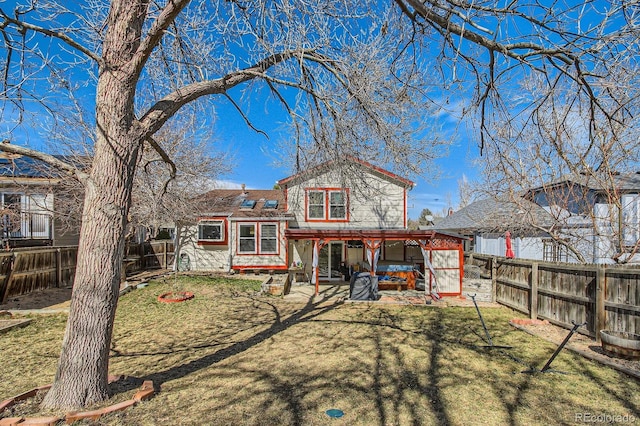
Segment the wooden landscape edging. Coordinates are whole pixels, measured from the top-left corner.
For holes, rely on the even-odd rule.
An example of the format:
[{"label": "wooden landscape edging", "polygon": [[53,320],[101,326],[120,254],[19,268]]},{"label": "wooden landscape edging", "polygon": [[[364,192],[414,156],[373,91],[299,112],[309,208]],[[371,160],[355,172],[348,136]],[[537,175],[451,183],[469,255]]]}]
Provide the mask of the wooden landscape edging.
[{"label": "wooden landscape edging", "polygon": [[528,315],[533,319],[545,319],[554,324],[569,329],[573,327],[572,321],[578,323],[587,322],[586,326],[577,331],[593,337],[600,343],[600,331],[605,329],[640,334],[640,268],[614,265],[588,265],[548,262],[475,254],[465,254],[466,262],[481,267],[481,276],[492,279],[494,296],[496,302]]},{"label": "wooden landscape edging", "polygon": [[[139,389],[131,399],[95,410],[76,412],[78,411],[69,412],[62,416],[55,416],[31,418],[27,417],[13,417],[0,419],[0,426],[9,425],[55,425],[62,421],[69,424],[84,420],[89,420],[96,421],[103,416],[114,412],[121,411],[134,406],[143,401],[152,398],[156,393],[153,381],[149,380],[145,380]],[[33,397],[42,391],[47,391],[51,388],[51,384],[35,388],[13,397],[0,402],[0,413],[19,402]],[[124,376],[111,376],[110,374],[108,381],[112,383],[124,378]]]}]

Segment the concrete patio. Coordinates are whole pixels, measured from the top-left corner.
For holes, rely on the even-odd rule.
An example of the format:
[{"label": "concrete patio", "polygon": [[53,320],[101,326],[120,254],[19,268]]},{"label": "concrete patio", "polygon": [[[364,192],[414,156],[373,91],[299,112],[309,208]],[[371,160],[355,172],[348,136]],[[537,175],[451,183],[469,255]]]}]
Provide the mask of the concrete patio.
[{"label": "concrete patio", "polygon": [[[473,302],[469,294],[474,295],[478,289],[474,287],[463,289],[463,295],[456,297],[444,297],[438,300],[429,296],[425,298],[425,292],[421,290],[407,290],[403,291],[389,290],[379,291],[379,299],[376,301],[365,301],[349,300],[349,282],[340,281],[331,283],[320,283],[319,288],[318,295],[315,294],[315,286],[311,284],[301,283],[291,285],[289,293],[283,296],[284,300],[299,303],[315,303],[323,301],[329,301],[349,303],[367,303],[445,307],[452,306],[462,306],[473,307]],[[487,301],[476,296],[476,301],[479,306],[500,306]]]}]

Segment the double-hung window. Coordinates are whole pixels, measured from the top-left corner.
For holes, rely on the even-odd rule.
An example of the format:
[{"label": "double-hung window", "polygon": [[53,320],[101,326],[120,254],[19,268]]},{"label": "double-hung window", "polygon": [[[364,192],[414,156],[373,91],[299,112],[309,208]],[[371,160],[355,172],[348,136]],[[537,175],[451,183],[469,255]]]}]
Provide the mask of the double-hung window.
[{"label": "double-hung window", "polygon": [[239,253],[256,253],[256,224],[239,224],[238,247]]},{"label": "double-hung window", "polygon": [[342,189],[307,189],[307,220],[312,221],[346,221],[348,218],[347,214],[348,208],[348,198],[347,191]]},{"label": "double-hung window", "polygon": [[243,254],[278,254],[278,226],[274,223],[242,223],[238,225],[238,253]]},{"label": "double-hung window", "polygon": [[260,252],[266,254],[274,254],[278,252],[277,247],[277,224],[260,224]]},{"label": "double-hung window", "polygon": [[328,191],[329,205],[329,220],[342,220],[346,219],[346,199],[344,191]]},{"label": "double-hung window", "polygon": [[308,219],[325,219],[325,191],[319,190],[310,190],[308,193]]}]

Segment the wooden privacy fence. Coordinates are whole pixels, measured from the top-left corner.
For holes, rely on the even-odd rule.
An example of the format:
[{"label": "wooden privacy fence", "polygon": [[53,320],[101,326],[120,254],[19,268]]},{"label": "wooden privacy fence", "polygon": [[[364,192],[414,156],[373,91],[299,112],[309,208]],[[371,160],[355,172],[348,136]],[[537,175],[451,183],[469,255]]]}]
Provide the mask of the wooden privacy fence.
[{"label": "wooden privacy fence", "polygon": [[[77,246],[70,247],[56,247],[44,249],[23,249],[7,252],[0,252],[0,302],[5,303],[8,298],[30,293],[37,290],[72,286],[75,275],[77,252]],[[125,255],[122,267],[123,273],[131,273],[149,269],[168,268],[172,266],[174,258],[174,246],[172,241],[155,241],[141,244],[131,244],[126,246]]]},{"label": "wooden privacy fence", "polygon": [[471,253],[465,255],[465,263],[481,267],[481,276],[493,280],[494,301],[529,315],[533,319],[540,318],[569,329],[573,327],[571,322],[587,324],[580,331],[600,341],[600,330],[608,330],[640,334],[640,268],[623,265],[587,265],[547,262],[505,258]]},{"label": "wooden privacy fence", "polygon": [[36,290],[40,290],[52,287],[63,287],[71,285],[75,274],[77,247],[60,247],[41,250],[20,250],[0,253],[0,298],[3,304],[10,297],[26,294]]},{"label": "wooden privacy fence", "polygon": [[125,248],[125,252],[123,262],[123,275],[126,271],[127,274],[145,270],[162,268],[167,269],[173,265],[175,253],[174,243],[168,239],[160,241],[146,242],[142,244],[128,244]]}]

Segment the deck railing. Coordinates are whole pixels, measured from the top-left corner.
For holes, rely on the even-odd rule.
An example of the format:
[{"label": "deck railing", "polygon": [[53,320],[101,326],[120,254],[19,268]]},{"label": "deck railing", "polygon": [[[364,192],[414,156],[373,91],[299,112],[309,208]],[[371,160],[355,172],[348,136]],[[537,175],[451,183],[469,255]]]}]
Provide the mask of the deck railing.
[{"label": "deck railing", "polygon": [[29,239],[47,239],[51,240],[53,237],[53,222],[51,214],[24,212],[14,214],[3,214],[0,218],[2,238],[6,240]]}]

